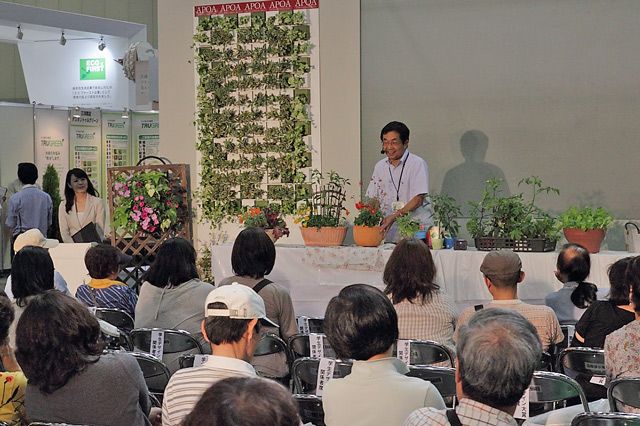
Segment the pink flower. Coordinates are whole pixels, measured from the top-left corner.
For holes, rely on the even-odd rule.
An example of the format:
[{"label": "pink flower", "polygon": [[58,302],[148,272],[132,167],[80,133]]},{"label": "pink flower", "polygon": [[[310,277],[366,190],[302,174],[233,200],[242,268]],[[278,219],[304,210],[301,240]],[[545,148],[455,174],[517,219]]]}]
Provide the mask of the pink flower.
[{"label": "pink flower", "polygon": [[141,183],[137,183],[137,186],[140,187],[143,185]]},{"label": "pink flower", "polygon": [[122,188],[126,191],[129,189],[128,186],[124,186],[124,188]]},{"label": "pink flower", "polygon": [[139,204],[141,207],[144,206],[144,202],[140,202]]},{"label": "pink flower", "polygon": [[129,190],[128,190],[124,193],[124,197],[128,198],[131,195]]},{"label": "pink flower", "polygon": [[165,203],[168,205],[166,206],[171,206],[172,203],[170,202]]}]

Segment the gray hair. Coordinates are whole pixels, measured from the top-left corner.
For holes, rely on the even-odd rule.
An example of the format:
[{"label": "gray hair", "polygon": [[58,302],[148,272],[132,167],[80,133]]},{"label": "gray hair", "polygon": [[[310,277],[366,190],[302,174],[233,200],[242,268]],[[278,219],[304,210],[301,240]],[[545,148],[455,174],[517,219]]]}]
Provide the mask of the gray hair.
[{"label": "gray hair", "polygon": [[475,313],[468,324],[460,326],[457,344],[458,368],[464,394],[474,400],[497,408],[511,406],[516,404],[530,384],[534,370],[542,354],[541,343],[534,325],[520,314],[512,310],[501,308],[488,308]]}]

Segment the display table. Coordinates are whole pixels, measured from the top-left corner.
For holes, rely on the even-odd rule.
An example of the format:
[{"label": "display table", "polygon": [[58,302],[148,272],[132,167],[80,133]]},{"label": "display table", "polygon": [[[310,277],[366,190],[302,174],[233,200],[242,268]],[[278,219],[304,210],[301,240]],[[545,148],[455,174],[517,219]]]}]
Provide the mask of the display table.
[{"label": "display table", "polygon": [[[277,244],[276,249],[276,264],[267,278],[282,285],[290,291],[297,315],[322,316],[329,300],[347,285],[355,283],[367,283],[383,289],[382,272],[394,246],[390,243],[373,249],[355,246],[329,247],[325,248]],[[466,306],[491,300],[491,296],[486,288],[479,268],[484,257],[489,252],[472,250],[463,251],[445,250],[432,250],[437,272],[436,281],[445,292],[451,295],[461,308]],[[525,278],[518,288],[519,298],[532,303],[540,303],[547,293],[558,290],[562,285],[554,275],[558,252],[534,253],[518,253],[522,261]],[[591,256],[591,275],[587,279],[600,287],[608,287],[607,268],[617,260],[630,255],[626,252],[602,252]],[[216,283],[233,274],[231,263],[232,245],[212,245],[212,268]]]},{"label": "display table", "polygon": [[75,295],[77,288],[84,283],[88,283],[91,279],[89,275],[84,262],[84,258],[87,250],[91,247],[92,243],[62,243],[55,247],[49,249],[49,253],[53,261],[55,270],[59,272],[65,280],[69,291],[71,295]]}]

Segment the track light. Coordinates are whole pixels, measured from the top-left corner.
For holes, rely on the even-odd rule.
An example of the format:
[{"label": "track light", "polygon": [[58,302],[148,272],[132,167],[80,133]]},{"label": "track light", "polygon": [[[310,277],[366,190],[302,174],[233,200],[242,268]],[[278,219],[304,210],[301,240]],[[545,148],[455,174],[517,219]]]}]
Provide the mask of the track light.
[{"label": "track light", "polygon": [[65,46],[67,41],[64,35],[64,31],[62,31],[60,41],[59,39],[59,44],[63,46]]},{"label": "track light", "polygon": [[24,35],[22,29],[21,30],[21,25],[18,25],[17,29],[17,33],[16,37],[18,40],[22,40]]},{"label": "track light", "polygon": [[123,107],[123,112],[121,117],[124,119],[129,118],[129,113],[126,107],[124,109]]},{"label": "track light", "polygon": [[73,113],[73,117],[75,118],[79,118],[81,117],[80,112],[80,108],[77,106],[76,106]]},{"label": "track light", "polygon": [[105,49],[106,45],[105,41],[103,36],[101,36],[99,46],[98,44],[98,48],[101,52],[102,51]]}]

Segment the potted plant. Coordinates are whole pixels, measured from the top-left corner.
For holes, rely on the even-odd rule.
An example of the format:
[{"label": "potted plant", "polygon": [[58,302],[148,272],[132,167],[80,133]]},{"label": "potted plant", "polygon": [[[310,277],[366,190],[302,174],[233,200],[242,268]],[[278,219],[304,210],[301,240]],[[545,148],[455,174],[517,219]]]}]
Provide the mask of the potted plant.
[{"label": "potted plant", "polygon": [[357,245],[365,247],[377,247],[381,242],[383,238],[381,222],[384,217],[384,213],[380,208],[379,200],[375,198],[368,199],[364,196],[365,202],[360,201],[354,205],[359,212],[358,215],[354,220],[353,236]]},{"label": "potted plant", "polygon": [[596,208],[588,207],[581,209],[575,206],[571,206],[559,217],[559,221],[563,229],[564,234],[568,242],[579,244],[588,249],[590,253],[595,253],[599,252],[601,244],[605,236],[606,228],[612,224],[614,220],[609,211],[599,207]]},{"label": "potted plant", "polygon": [[532,194],[530,201],[525,201],[523,193],[514,194],[508,197],[500,196],[502,179],[493,178],[487,181],[481,201],[477,203],[469,203],[472,207],[471,216],[467,224],[467,229],[475,240],[476,248],[480,250],[495,250],[507,248],[516,251],[553,251],[557,242],[559,230],[554,219],[535,205],[536,196],[542,193],[554,193],[559,195],[559,190],[552,187],[543,187],[541,181],[537,176],[521,179],[518,185],[525,184],[531,188]]},{"label": "potted plant", "polygon": [[347,231],[347,227],[342,224],[347,222],[342,217],[342,213],[347,211],[344,205],[346,198],[345,186],[350,185],[349,180],[340,176],[336,171],[330,171],[325,176],[315,168],[311,173],[313,192],[310,200],[303,203],[296,216],[295,223],[300,225],[301,234],[307,246],[331,246],[342,245]]},{"label": "potted plant", "polygon": [[459,227],[457,220],[458,217],[462,215],[461,208],[453,197],[446,195],[430,194],[429,197],[431,201],[432,209],[432,217],[436,226],[438,226],[441,238],[444,238],[445,242],[445,248],[449,249],[453,247],[454,242],[458,235]]},{"label": "potted plant", "polygon": [[286,224],[279,211],[273,210],[269,207],[260,208],[254,207],[255,208],[250,208],[243,214],[238,216],[240,224],[243,224],[245,228],[250,227],[258,227],[264,230],[274,243],[283,236],[289,236],[290,231],[288,229]]},{"label": "potted plant", "polygon": [[398,226],[398,235],[401,237],[410,237],[416,234],[421,231],[420,227],[421,227],[419,220],[412,217],[411,213],[408,212],[404,214],[397,217],[395,222]]}]

